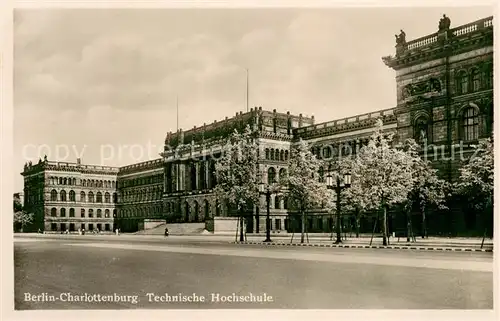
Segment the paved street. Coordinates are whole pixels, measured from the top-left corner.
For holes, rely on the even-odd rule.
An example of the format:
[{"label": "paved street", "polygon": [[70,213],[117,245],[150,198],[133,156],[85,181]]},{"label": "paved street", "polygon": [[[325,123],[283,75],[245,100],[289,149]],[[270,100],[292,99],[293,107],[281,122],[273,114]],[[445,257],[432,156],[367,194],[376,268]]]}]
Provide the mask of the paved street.
[{"label": "paved street", "polygon": [[[208,308],[284,308],[347,309],[351,308],[422,309],[493,309],[493,254],[480,252],[427,252],[407,250],[325,248],[299,247],[266,247],[255,245],[236,245],[221,241],[206,242],[202,239],[175,238],[134,238],[81,236],[73,237],[55,236],[51,237],[24,236],[15,238],[15,309],[125,309],[130,308],[179,309]],[[192,302],[171,302],[177,299]],[[251,302],[229,302],[246,300]]]}]

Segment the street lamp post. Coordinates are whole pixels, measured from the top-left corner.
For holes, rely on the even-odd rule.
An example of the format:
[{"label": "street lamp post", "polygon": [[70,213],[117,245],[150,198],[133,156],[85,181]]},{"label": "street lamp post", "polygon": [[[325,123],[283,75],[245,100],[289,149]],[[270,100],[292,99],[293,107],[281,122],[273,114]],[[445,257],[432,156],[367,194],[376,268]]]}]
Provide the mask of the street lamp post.
[{"label": "street lamp post", "polygon": [[336,230],[336,239],[335,244],[342,243],[341,236],[341,206],[340,197],[342,189],[350,187],[351,183],[351,174],[344,174],[344,176],[342,180],[338,174],[336,180],[336,186],[333,182],[333,178],[330,173],[327,177],[327,189],[334,189],[337,195],[336,200],[337,217]]},{"label": "street lamp post", "polygon": [[[266,199],[266,238],[263,242],[272,242],[270,235],[271,228],[270,223],[270,200],[272,192],[270,187],[268,185],[265,189],[264,184],[265,183],[261,183],[260,186],[260,193],[261,195],[265,195]],[[259,222],[256,223],[259,224]]]}]

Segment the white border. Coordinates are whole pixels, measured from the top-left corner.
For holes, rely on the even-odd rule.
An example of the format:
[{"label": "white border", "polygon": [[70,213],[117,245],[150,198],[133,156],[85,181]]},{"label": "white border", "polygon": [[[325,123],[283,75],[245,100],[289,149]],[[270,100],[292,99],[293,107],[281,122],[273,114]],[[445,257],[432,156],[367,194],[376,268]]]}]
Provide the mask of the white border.
[{"label": "white border", "polygon": [[[498,308],[498,258],[494,255],[495,268],[494,273],[494,310],[484,311],[476,310],[139,310],[79,311],[75,310],[59,311],[13,311],[14,282],[13,277],[13,242],[11,216],[11,206],[13,191],[13,175],[18,175],[19,170],[12,167],[13,139],[13,94],[12,90],[13,62],[13,8],[144,8],[160,7],[165,8],[192,7],[203,8],[293,7],[297,8],[314,7],[420,7],[464,7],[496,4],[496,1],[476,0],[419,0],[401,1],[375,0],[353,1],[299,0],[280,1],[276,0],[259,1],[253,0],[211,1],[153,1],[149,0],[137,1],[98,0],[88,1],[22,1],[2,0],[0,20],[1,47],[0,56],[0,118],[1,156],[0,163],[1,191],[0,198],[2,209],[1,224],[2,292],[1,300],[2,320],[36,320],[72,319],[118,319],[122,320],[137,319],[175,319],[232,320],[253,320],[257,318],[294,320],[315,319],[329,320],[333,319],[398,320],[404,319],[405,321],[426,319],[449,320],[489,320],[500,319]],[[496,141],[498,142],[498,125],[500,121],[499,112],[494,115]],[[494,52],[494,71],[498,70],[498,50]],[[494,224],[495,236],[500,234],[498,218]],[[496,73],[494,97],[498,94],[498,73]],[[495,204],[497,204],[499,193],[495,187]],[[498,23],[494,23],[494,33],[498,34]],[[499,158],[495,157],[495,168],[499,168]],[[494,242],[495,249],[499,249],[497,237]],[[498,183],[498,171],[495,171],[496,187]],[[496,6],[495,21],[497,18],[498,6]],[[495,41],[495,50],[498,46],[498,41]]]}]

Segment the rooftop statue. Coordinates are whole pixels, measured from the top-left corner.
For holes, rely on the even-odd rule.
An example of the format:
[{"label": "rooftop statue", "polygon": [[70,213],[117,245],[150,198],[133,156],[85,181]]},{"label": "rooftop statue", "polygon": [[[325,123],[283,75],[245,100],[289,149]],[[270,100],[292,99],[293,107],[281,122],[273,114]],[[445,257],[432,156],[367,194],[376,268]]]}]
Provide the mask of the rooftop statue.
[{"label": "rooftop statue", "polygon": [[442,31],[446,31],[450,29],[451,22],[450,18],[443,14],[443,16],[440,20],[439,22],[439,26],[438,27],[440,32]]},{"label": "rooftop statue", "polygon": [[396,39],[396,45],[401,45],[406,43],[406,35],[404,31],[402,30],[400,30],[400,34],[399,35],[395,35]]}]

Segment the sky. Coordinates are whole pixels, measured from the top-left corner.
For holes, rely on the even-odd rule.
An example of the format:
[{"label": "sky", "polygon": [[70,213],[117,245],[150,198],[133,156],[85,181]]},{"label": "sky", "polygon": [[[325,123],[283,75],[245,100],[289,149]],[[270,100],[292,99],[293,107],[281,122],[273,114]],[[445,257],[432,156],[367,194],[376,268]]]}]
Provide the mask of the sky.
[{"label": "sky", "polygon": [[[120,166],[157,158],[167,132],[176,130],[176,96],[179,102],[179,127],[185,130],[228,117],[246,109],[246,69],[249,69],[249,106],[295,114],[314,115],[317,123],[393,107],[396,103],[395,72],[383,64],[381,57],[395,54],[395,34],[404,29],[408,41],[437,31],[439,19],[445,13],[449,16],[453,27],[492,15],[494,11],[490,7],[452,8],[414,8],[255,9],[15,9],[14,17],[14,164],[21,172],[24,162],[48,155],[49,160],[75,162],[78,157],[86,164]],[[15,178],[15,191],[22,190],[22,175]]]}]

